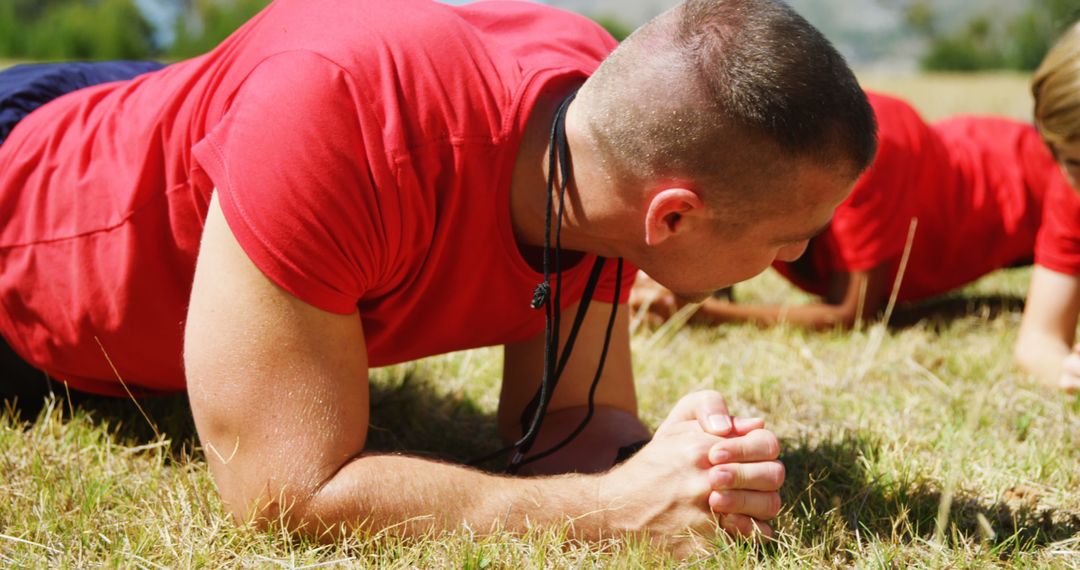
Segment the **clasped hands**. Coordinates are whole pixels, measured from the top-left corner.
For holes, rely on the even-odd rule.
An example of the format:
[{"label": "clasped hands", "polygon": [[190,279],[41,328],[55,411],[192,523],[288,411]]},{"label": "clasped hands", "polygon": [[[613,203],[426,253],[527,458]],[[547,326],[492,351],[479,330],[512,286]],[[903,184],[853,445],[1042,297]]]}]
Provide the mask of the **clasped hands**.
[{"label": "clasped hands", "polygon": [[618,523],[624,530],[646,532],[658,536],[676,537],[688,530],[703,536],[719,526],[732,535],[772,537],[773,531],[767,521],[775,517],[781,509],[779,490],[785,478],[785,469],[779,461],[779,443],[775,435],[764,428],[764,420],[756,418],[732,418],[722,397],[715,391],[700,391],[682,398],[657,430],[651,442],[634,456],[608,474],[608,485],[604,492],[609,504],[619,507]]}]

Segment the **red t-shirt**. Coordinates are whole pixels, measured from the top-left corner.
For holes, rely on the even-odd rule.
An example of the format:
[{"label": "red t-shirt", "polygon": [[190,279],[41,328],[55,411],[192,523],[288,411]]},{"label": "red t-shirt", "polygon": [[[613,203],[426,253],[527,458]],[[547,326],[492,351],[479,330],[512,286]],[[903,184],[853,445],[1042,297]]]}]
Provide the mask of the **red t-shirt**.
[{"label": "red t-shirt", "polygon": [[[509,214],[509,188],[516,152],[528,114],[542,90],[566,90],[584,79],[617,44],[601,27],[578,15],[527,2],[492,2],[453,7],[424,0],[277,0],[210,53],[139,78],[78,91],[46,105],[20,123],[0,151],[0,332],[23,358],[81,390],[122,395],[108,360],[129,385],[146,392],[183,390],[182,335],[196,255],[211,191],[217,187],[226,219],[246,253],[270,279],[304,301],[328,311],[347,314],[360,307],[371,365],[380,366],[453,350],[524,340],[543,331],[543,312],[528,308],[534,286],[542,278],[522,258],[515,244]],[[590,256],[563,274],[566,306],[579,299],[594,258]],[[596,294],[597,300],[612,301],[615,263],[610,262]],[[636,269],[626,266],[624,299]]]},{"label": "red t-shirt", "polygon": [[1080,276],[1080,193],[1069,184],[1064,176],[1058,176],[1047,192],[1043,223],[1036,246],[1035,262],[1039,265],[1060,273],[1073,276]]},{"label": "red t-shirt", "polygon": [[1065,180],[1034,127],[1017,121],[990,117],[957,117],[928,126],[911,106],[898,99],[873,93],[868,95],[879,124],[879,150],[872,165],[857,182],[850,196],[838,207],[828,229],[812,241],[804,259],[792,263],[776,262],[773,266],[802,290],[825,296],[831,272],[865,271],[884,263],[891,263],[890,281],[895,277],[908,237],[911,220],[917,218],[917,228],[898,296],[899,301],[919,300],[950,291],[998,268],[1032,261],[1047,189]]}]

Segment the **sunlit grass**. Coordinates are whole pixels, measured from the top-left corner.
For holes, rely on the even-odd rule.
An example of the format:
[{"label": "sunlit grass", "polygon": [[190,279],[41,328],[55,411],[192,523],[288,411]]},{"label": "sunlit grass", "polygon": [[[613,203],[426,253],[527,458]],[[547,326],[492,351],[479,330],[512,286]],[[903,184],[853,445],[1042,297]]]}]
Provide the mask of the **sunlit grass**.
[{"label": "sunlit grass", "polygon": [[997,114],[1012,117],[1030,122],[1032,115],[1032,101],[1028,88],[1029,76],[1021,73],[1001,72],[975,75],[960,73],[938,73],[921,75],[869,73],[860,76],[860,80],[866,88],[892,93],[915,103],[924,117],[929,120],[937,120],[956,113]]},{"label": "sunlit grass", "polygon": [[[764,416],[783,441],[788,477],[777,543],[761,546],[718,538],[713,556],[689,561],[688,565],[730,567],[1047,567],[1080,565],[1080,402],[1039,388],[1015,369],[1010,356],[1030,269],[1000,272],[944,299],[898,311],[892,329],[876,324],[852,333],[814,334],[784,327],[765,330],[750,326],[695,329],[636,330],[633,341],[643,419],[655,426],[681,394],[710,387],[726,394],[735,413]],[[334,545],[319,545],[231,524],[217,496],[196,443],[184,398],[146,402],[151,419],[165,435],[159,440],[129,401],[93,401],[69,414],[54,408],[29,425],[17,425],[9,416],[0,421],[0,564],[6,567],[87,566],[190,567],[196,566],[301,567],[314,565],[400,568],[661,567],[681,564],[640,543],[568,544],[559,529],[524,536],[475,537],[467,531],[409,541],[381,536],[356,536]],[[483,349],[375,371],[371,439],[377,448],[414,451],[459,460],[481,455],[497,443],[493,423],[501,365],[500,349]],[[807,298],[768,273],[736,288],[738,300],[798,303]],[[938,88],[914,84],[904,85],[921,109],[940,102],[922,99]],[[1012,94],[1024,98],[1024,80],[1014,77]],[[971,93],[987,91],[979,80],[968,78]],[[875,333],[885,337],[878,350],[871,350]],[[926,113],[939,116],[959,110],[955,107]],[[1006,89],[993,78],[992,91]]]}]

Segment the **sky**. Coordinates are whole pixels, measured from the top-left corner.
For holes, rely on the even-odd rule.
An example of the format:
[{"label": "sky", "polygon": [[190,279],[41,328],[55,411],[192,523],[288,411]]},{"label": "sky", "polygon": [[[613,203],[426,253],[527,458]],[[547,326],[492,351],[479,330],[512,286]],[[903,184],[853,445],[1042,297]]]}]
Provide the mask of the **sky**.
[{"label": "sky", "polygon": [[[827,35],[853,64],[861,68],[876,67],[891,70],[910,70],[915,68],[918,55],[923,50],[920,40],[902,28],[902,19],[897,11],[906,4],[898,0],[788,0],[791,4]],[[626,19],[627,24],[636,25],[675,3],[679,0],[533,0],[543,3],[579,10],[585,9],[600,15],[610,14]],[[156,29],[156,39],[160,45],[169,45],[174,40],[176,20],[180,13],[178,0],[133,0]],[[967,11],[991,9],[1002,12],[1002,2],[1006,6],[1022,4],[1016,0],[932,0],[936,9],[955,12],[964,6]],[[445,3],[458,5],[467,3],[472,0],[438,0]]]},{"label": "sky", "polygon": [[179,3],[172,0],[134,0],[135,4],[155,29],[155,39],[159,45],[170,45],[175,38],[175,29],[174,24],[180,13]]},{"label": "sky", "polygon": [[[159,45],[169,45],[175,40],[175,28],[174,24],[180,13],[180,4],[175,0],[133,0],[136,5],[155,29],[155,38]],[[446,3],[456,5],[468,3],[473,0],[438,0]],[[545,4],[544,0],[537,0]]]}]

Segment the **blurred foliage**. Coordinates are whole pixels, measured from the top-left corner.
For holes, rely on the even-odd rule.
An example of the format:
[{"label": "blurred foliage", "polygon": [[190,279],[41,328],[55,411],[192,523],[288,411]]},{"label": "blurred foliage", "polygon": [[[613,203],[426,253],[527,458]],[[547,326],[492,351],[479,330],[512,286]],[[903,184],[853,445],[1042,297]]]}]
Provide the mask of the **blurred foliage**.
[{"label": "blurred foliage", "polygon": [[170,55],[179,58],[193,57],[208,52],[235,30],[270,3],[270,0],[188,0],[187,9],[178,22],[176,39],[170,50]]},{"label": "blurred foliage", "polygon": [[[185,58],[199,55],[210,50],[268,4],[271,0],[171,0],[179,16],[169,34],[155,33],[153,26],[136,6],[136,0],[0,0],[0,58],[24,60]],[[624,39],[634,28],[611,16],[600,16],[596,20],[618,40]],[[155,40],[163,36],[176,37],[169,45],[159,45]]]},{"label": "blurred foliage", "polygon": [[167,47],[155,43],[155,29],[132,0],[0,0],[0,58],[40,60],[73,59],[142,59],[155,57],[178,58],[194,56],[208,51],[269,3],[271,0],[174,0],[181,15],[175,23],[175,41]]},{"label": "blurred foliage", "polygon": [[125,59],[146,57],[154,51],[152,28],[131,0],[0,0],[0,57],[24,59]]},{"label": "blurred foliage", "polygon": [[[211,49],[266,5],[271,0],[157,0],[172,7],[179,16],[174,22],[155,22],[170,29],[157,31],[136,6],[136,0],[0,0],[0,58],[49,60],[58,59],[186,58],[201,54]],[[1009,18],[987,6],[958,26],[935,0],[879,0],[895,6],[906,15],[907,28],[925,38],[928,46],[920,62],[925,70],[961,70],[972,71],[992,69],[1033,70],[1065,26],[1080,18],[1080,0],[1026,0],[1023,8]],[[593,18],[621,42],[634,28],[615,15],[603,14]],[[162,38],[176,38],[168,45],[158,45]]]},{"label": "blurred foliage", "polygon": [[621,42],[633,32],[634,28],[633,26],[625,23],[616,17],[609,15],[596,15],[591,18],[603,27],[603,28],[617,40]]},{"label": "blurred foliage", "polygon": [[942,31],[931,0],[918,0],[907,7],[906,22],[911,29],[924,36],[930,44],[920,61],[921,68],[931,71],[973,71],[1002,69],[1030,71],[1035,69],[1058,36],[1072,23],[1080,17],[1080,0],[1031,0],[1029,7],[1011,19],[1003,19],[997,15],[986,13],[974,16],[958,30]]}]

